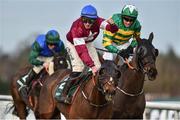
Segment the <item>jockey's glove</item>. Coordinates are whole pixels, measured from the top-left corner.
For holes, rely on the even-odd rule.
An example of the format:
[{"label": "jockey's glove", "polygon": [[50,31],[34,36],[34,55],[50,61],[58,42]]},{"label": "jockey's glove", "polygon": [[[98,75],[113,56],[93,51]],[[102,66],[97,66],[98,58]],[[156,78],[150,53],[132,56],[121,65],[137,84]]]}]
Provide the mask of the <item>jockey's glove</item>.
[{"label": "jockey's glove", "polygon": [[133,54],[133,47],[131,45],[127,47],[129,48],[126,49],[126,51],[128,54]]},{"label": "jockey's glove", "polygon": [[114,33],[118,31],[118,27],[114,24],[109,24],[106,26],[106,30],[111,31],[109,32]]},{"label": "jockey's glove", "polygon": [[124,58],[124,59],[129,57],[129,55],[126,50],[127,49],[123,49],[119,51],[118,54],[120,56]]},{"label": "jockey's glove", "polygon": [[133,51],[133,47],[131,46],[130,45],[127,49],[123,49],[118,52],[118,56],[119,55],[125,59],[126,57],[128,59],[131,53],[132,55]]}]

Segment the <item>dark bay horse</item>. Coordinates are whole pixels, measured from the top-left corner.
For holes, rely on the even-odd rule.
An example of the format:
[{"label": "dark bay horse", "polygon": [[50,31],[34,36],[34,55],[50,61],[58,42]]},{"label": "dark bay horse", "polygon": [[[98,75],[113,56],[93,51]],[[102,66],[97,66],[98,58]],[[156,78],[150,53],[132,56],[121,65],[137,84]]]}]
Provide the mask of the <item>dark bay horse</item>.
[{"label": "dark bay horse", "polygon": [[[115,94],[116,89],[118,80],[119,80],[120,75],[120,71],[118,70],[116,65],[113,61],[109,61],[105,60],[102,64],[102,65],[95,77],[91,74],[88,81],[82,81],[74,96],[72,100],[72,104],[68,104],[58,103],[54,98],[55,88],[57,87],[57,83],[56,81],[62,80],[67,77],[70,73],[72,71],[66,70],[60,72],[62,73],[55,74],[47,81],[45,81],[49,83],[47,84],[45,83],[46,86],[41,89],[44,94],[40,94],[39,101],[41,101],[39,107],[38,113],[41,119],[42,118],[52,118],[54,113],[54,110],[58,108],[58,110],[62,113],[63,113],[67,120],[68,119],[75,119],[82,118],[80,119],[101,118],[110,118],[112,115],[112,103],[113,97]],[[53,81],[52,83],[48,82],[48,81]]]},{"label": "dark bay horse", "polygon": [[[14,114],[15,114],[21,119],[26,119],[27,115],[28,115],[28,111],[27,107],[31,109],[35,112],[35,116],[38,116],[36,111],[38,110],[39,100],[39,95],[37,95],[37,91],[41,91],[41,86],[42,88],[40,80],[36,86],[35,86],[36,88],[31,90],[31,94],[29,98],[29,101],[25,101],[21,96],[20,91],[19,93],[17,81],[23,76],[26,75],[31,68],[30,66],[25,68],[24,68],[17,73],[16,74],[13,78],[11,82],[11,87],[10,85],[11,90],[11,94],[13,99],[13,106],[11,108],[15,107],[14,108]],[[65,69],[69,66],[68,65],[67,59],[70,59],[66,51],[65,53],[55,54],[54,55],[54,66],[55,72],[57,72],[61,70],[61,69]],[[40,78],[43,73],[44,75],[41,79],[44,81],[46,81],[46,78],[47,80],[49,76],[48,74],[44,74],[45,73],[45,69],[39,76]]]},{"label": "dark bay horse", "polygon": [[141,119],[143,118],[143,114],[145,107],[145,96],[143,90],[145,75],[147,75],[148,79],[152,81],[155,80],[155,79],[157,75],[157,71],[155,63],[156,62],[156,58],[158,55],[158,51],[152,44],[153,37],[153,33],[151,33],[148,39],[141,39],[136,36],[136,39],[138,43],[138,45],[136,48],[135,53],[133,56],[132,63],[126,64],[125,64],[119,68],[122,70],[120,70],[122,74],[118,85],[118,89],[115,96],[113,110],[113,114],[112,118],[119,119],[119,118],[124,119],[131,119],[136,118]]}]

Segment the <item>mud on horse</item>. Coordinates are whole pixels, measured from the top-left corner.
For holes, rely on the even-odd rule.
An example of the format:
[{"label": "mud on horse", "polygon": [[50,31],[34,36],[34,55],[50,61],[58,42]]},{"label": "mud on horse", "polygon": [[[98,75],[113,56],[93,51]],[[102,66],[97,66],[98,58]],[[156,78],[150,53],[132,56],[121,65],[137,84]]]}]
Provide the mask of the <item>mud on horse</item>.
[{"label": "mud on horse", "polygon": [[155,79],[157,75],[157,71],[155,63],[156,62],[156,58],[158,55],[158,51],[152,44],[153,37],[153,33],[151,33],[148,39],[143,39],[136,37],[137,43],[138,41],[138,46],[137,46],[131,63],[127,63],[120,67],[120,70],[122,74],[118,85],[118,89],[115,96],[113,108],[113,114],[112,118],[117,119],[131,119],[135,118],[137,119],[141,119],[143,118],[143,114],[145,107],[145,97],[143,89],[145,77],[146,74],[148,78],[148,79],[152,81],[155,80]]}]

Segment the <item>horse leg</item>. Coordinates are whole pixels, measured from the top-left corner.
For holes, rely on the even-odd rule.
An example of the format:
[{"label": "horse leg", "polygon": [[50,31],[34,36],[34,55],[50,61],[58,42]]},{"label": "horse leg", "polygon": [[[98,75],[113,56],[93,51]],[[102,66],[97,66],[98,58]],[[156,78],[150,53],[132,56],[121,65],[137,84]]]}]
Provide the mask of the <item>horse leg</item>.
[{"label": "horse leg", "polygon": [[26,119],[26,118],[28,114],[25,103],[22,101],[15,101],[14,104],[15,104],[15,108],[17,112],[18,117],[21,119]]},{"label": "horse leg", "polygon": [[54,113],[52,117],[52,119],[61,119],[60,111],[56,108],[55,107]]},{"label": "horse leg", "polygon": [[15,106],[14,113],[17,112],[17,116],[21,119],[26,119],[26,117],[28,114],[27,110],[26,109],[26,105],[23,101],[19,94],[16,86],[17,85],[16,82],[16,78],[11,84],[11,92],[14,103],[14,108]]}]

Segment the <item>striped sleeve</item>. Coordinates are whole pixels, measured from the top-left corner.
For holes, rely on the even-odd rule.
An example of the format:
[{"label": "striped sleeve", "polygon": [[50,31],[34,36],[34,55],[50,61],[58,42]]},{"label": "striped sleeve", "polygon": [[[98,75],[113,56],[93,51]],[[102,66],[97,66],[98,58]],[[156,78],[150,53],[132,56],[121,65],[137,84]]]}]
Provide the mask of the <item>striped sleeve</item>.
[{"label": "striped sleeve", "polygon": [[119,51],[116,47],[112,45],[113,41],[113,36],[116,34],[114,33],[109,32],[111,31],[104,30],[103,35],[103,42],[102,43],[103,45],[109,52],[116,53]]}]

